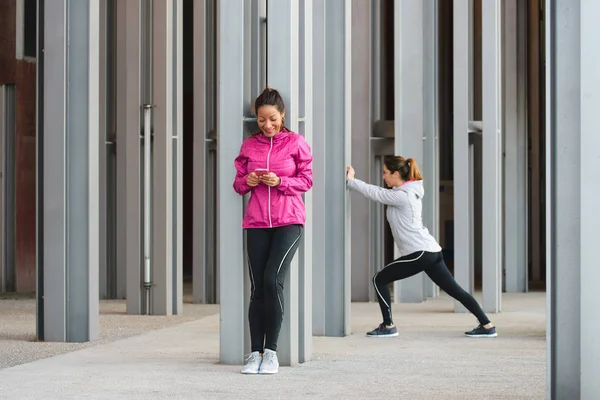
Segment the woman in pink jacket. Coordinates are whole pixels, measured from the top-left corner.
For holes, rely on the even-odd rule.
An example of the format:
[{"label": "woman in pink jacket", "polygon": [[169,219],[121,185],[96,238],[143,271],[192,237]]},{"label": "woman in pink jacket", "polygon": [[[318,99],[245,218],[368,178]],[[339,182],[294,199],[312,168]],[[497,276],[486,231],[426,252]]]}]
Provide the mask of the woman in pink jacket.
[{"label": "woman in pink jacket", "polygon": [[312,157],[309,145],[301,135],[291,132],[284,126],[285,108],[282,98],[276,90],[267,87],[255,101],[259,131],[244,141],[235,162],[237,172],[233,186],[236,192],[242,195],[251,193],[243,222],[243,228],[246,232],[248,261],[251,281],[251,300],[248,314],[251,339],[251,353],[241,373],[250,374],[273,374],[278,372],[277,343],[283,317],[284,308],[283,289],[286,273],[299,244],[305,221],[305,206],[301,195],[312,187]]}]

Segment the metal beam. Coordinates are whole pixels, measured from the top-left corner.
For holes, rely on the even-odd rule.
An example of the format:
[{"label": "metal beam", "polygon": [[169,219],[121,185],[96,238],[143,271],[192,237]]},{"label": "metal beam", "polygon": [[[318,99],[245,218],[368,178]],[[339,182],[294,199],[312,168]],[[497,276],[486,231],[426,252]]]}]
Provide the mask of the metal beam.
[{"label": "metal beam", "polygon": [[[600,55],[597,50],[598,18],[600,18],[600,2],[584,0],[581,3],[580,36],[579,34],[581,61],[580,77],[581,133],[580,182],[581,194],[580,219],[581,223],[580,232],[581,260],[579,264],[581,271],[580,277],[581,287],[580,291],[581,339],[580,345],[581,359],[581,399],[596,397],[600,391],[600,381],[597,373],[600,369],[600,344],[595,333],[600,329],[600,324],[596,318],[590,318],[600,307],[597,284],[600,280],[600,271],[597,267],[597,234],[600,221],[597,199],[600,194],[600,184],[597,179],[596,171],[600,168],[600,160],[597,153],[600,143],[598,111],[600,107],[600,77],[598,73],[600,66]],[[568,136],[567,130],[560,130],[560,136]],[[561,160],[554,160],[559,166]]]},{"label": "metal beam", "polygon": [[217,6],[217,47],[218,51],[217,68],[217,144],[217,261],[221,275],[228,278],[220,280],[220,361],[226,364],[242,364],[244,357],[244,336],[246,329],[246,318],[244,274],[239,273],[244,265],[243,256],[243,236],[241,227],[242,215],[242,198],[232,190],[232,182],[235,176],[233,160],[237,157],[244,134],[243,118],[244,112],[244,71],[239,65],[244,56],[244,0],[220,0]]},{"label": "metal beam", "polygon": [[[326,93],[325,89],[326,79],[326,44],[324,40],[326,24],[325,7],[325,0],[312,0],[313,4],[313,55],[312,60],[313,80],[312,84],[313,96],[312,106],[307,107],[312,114],[312,130],[318,132],[326,132]],[[314,181],[312,190],[314,203],[312,225],[313,223],[313,265],[326,265],[327,238],[324,228],[324,222],[326,217],[325,208],[327,192],[326,183],[324,176],[326,169],[326,135],[313,135],[312,147],[313,155],[313,169]],[[323,306],[326,294],[326,280],[325,268],[313,268],[313,334],[321,336],[326,334],[326,310]]]},{"label": "metal beam", "polygon": [[15,172],[16,122],[16,94],[15,85],[0,85],[0,291],[8,292],[15,290],[15,227],[15,185],[16,176]]},{"label": "metal beam", "polygon": [[[453,54],[454,92],[453,105],[454,109],[453,128],[454,135],[453,148],[454,222],[454,275],[457,282],[466,290],[472,293],[473,287],[474,243],[472,234],[473,228],[473,194],[470,188],[472,179],[470,172],[474,167],[470,161],[469,126],[473,111],[473,77],[472,32],[472,0],[455,0],[453,7]],[[456,300],[454,308],[456,312],[466,312],[466,308]]]},{"label": "metal beam", "polygon": [[[369,181],[369,171],[371,162],[370,145],[370,139],[373,129],[371,86],[372,65],[373,61],[371,57],[365,57],[365,54],[370,54],[372,50],[372,19],[371,12],[373,8],[371,1],[357,0],[352,0],[352,85],[353,89],[352,106],[352,164],[364,180]],[[353,229],[352,234],[352,301],[368,302],[372,284],[372,275],[369,267],[370,261],[370,233],[368,229]],[[353,193],[352,198],[352,226],[368,227],[370,223],[370,201],[358,193]]]},{"label": "metal beam", "polygon": [[[279,90],[283,97],[286,105],[286,123],[291,131],[298,132],[299,122],[299,25],[299,0],[290,0],[285,2],[275,1],[267,2],[267,11],[269,26],[267,37],[268,49],[267,47],[268,84]],[[299,323],[299,278],[299,268],[305,267],[298,264],[299,256],[297,252],[290,266],[284,290],[285,304],[285,314],[280,335],[280,347],[278,354],[281,365],[297,365],[299,345],[298,339]],[[277,26],[272,22],[277,21]]]},{"label": "metal beam", "polygon": [[[394,112],[395,154],[414,158],[419,165],[423,165],[424,115],[424,92],[423,88],[424,80],[423,72],[424,62],[424,6],[422,0],[394,0],[394,84],[395,108]],[[425,273],[420,273],[409,278],[394,282],[394,302],[421,302],[426,299],[424,289]],[[395,257],[399,256],[395,247]]]},{"label": "metal beam", "polygon": [[[314,223],[313,214],[314,201],[313,192],[309,191],[304,196],[306,211],[306,222],[303,238],[298,250],[299,256],[299,332],[298,339],[299,343],[298,356],[298,361],[302,363],[310,360],[312,356],[313,323],[312,325],[313,311],[312,291],[313,283],[313,241],[314,237],[313,230]],[[314,130],[313,111],[311,107],[313,101],[313,0],[300,0],[300,80],[299,84],[300,94],[299,108],[301,117],[303,115],[306,122],[298,129],[304,136],[308,144],[312,147]]]},{"label": "metal beam", "polygon": [[117,271],[126,271],[126,301],[128,314],[141,314],[142,310],[141,242],[142,238],[141,233],[141,196],[140,173],[142,169],[140,149],[142,86],[141,88],[142,48],[141,4],[140,0],[116,1],[116,51],[117,55],[116,74],[116,92],[117,182]]},{"label": "metal beam", "polygon": [[76,1],[60,0],[44,11],[44,92],[43,96],[44,120],[43,172],[38,190],[43,192],[43,259],[43,309],[37,311],[44,314],[43,332],[38,331],[38,337],[44,341],[82,342],[96,339],[99,334],[99,288],[98,284],[99,230],[99,23],[100,8],[98,0]]},{"label": "metal beam", "polygon": [[215,63],[215,3],[211,1],[199,0],[194,0],[194,26],[193,30],[194,64],[193,72],[194,76],[194,118],[193,203],[193,303],[217,303],[217,272],[214,234],[215,236],[214,223],[216,215],[215,193],[216,189],[215,182],[216,174],[214,152],[216,147],[215,138],[215,121],[216,109],[214,104],[216,100],[215,89],[215,82],[216,72],[214,67]]},{"label": "metal beam", "polygon": [[500,27],[501,9],[499,0],[487,0],[482,3],[482,119],[483,124],[482,145],[482,213],[485,217],[482,221],[482,308],[488,312],[501,312],[502,282],[502,173],[501,169],[502,151],[502,141],[500,91]]},{"label": "metal beam", "polygon": [[504,174],[503,184],[504,188],[504,248],[506,284],[506,292],[525,292],[527,288],[527,255],[526,251],[527,239],[526,233],[527,225],[526,177],[527,173],[526,157],[527,151],[527,133],[524,127],[526,119],[526,104],[523,98],[525,94],[526,61],[526,35],[526,19],[522,18],[526,14],[523,9],[526,3],[515,0],[505,0],[502,4],[503,11],[502,36],[502,99],[503,111],[502,115],[504,139],[504,158],[503,162]]},{"label": "metal beam", "polygon": [[[423,108],[423,158],[422,171],[424,175],[425,196],[423,202],[423,222],[433,236],[439,241],[439,185],[439,153],[438,130],[439,113],[438,108],[439,93],[438,82],[438,1],[434,0],[423,1],[423,91],[424,95]],[[427,276],[423,280],[425,297],[438,297],[440,288],[432,282]]]},{"label": "metal beam", "polygon": [[109,106],[107,99],[108,92],[108,47],[107,22],[109,18],[108,11],[108,1],[102,1],[100,5],[99,26],[100,24],[99,43],[99,85],[100,89],[99,98],[99,170],[99,185],[101,189],[99,192],[99,218],[101,222],[99,236],[99,294],[102,299],[110,298],[110,286],[108,266],[108,242],[107,238],[108,218],[107,202],[108,198],[107,193],[108,184],[107,169],[107,144],[108,124],[107,117]]},{"label": "metal beam", "polygon": [[176,315],[183,313],[183,0],[176,0],[172,3],[174,7],[173,16],[173,55],[172,59],[173,77],[173,115],[171,136],[173,155],[171,168],[173,185],[172,198],[173,205],[172,214],[173,226],[172,249],[172,313]]},{"label": "metal beam", "polygon": [[[600,324],[592,317],[600,305],[597,293],[597,284],[600,274],[596,266],[595,238],[600,217],[597,211],[597,198],[600,194],[600,187],[594,173],[600,166],[596,151],[600,143],[597,132],[600,127],[597,117],[597,111],[600,104],[600,79],[597,74],[600,58],[596,51],[597,20],[600,16],[600,4],[594,1],[557,0],[549,3],[545,11],[547,64],[546,69],[546,131],[547,261],[547,294],[549,310],[547,330],[548,353],[547,370],[547,391],[550,398],[595,398],[600,389],[600,382],[597,378],[597,372],[600,368],[600,345],[595,336]],[[569,168],[564,167],[565,160],[570,160]]]},{"label": "metal beam", "polygon": [[171,315],[173,307],[172,299],[173,277],[173,260],[172,256],[173,248],[173,221],[172,217],[173,187],[172,171],[173,161],[172,139],[174,118],[172,106],[175,96],[175,91],[173,85],[173,75],[174,71],[172,62],[174,45],[173,19],[174,3],[170,0],[153,0],[153,34],[152,105],[154,105],[152,131],[152,221],[151,225],[152,243],[151,277],[153,285],[151,289],[152,297],[151,313],[158,315]]},{"label": "metal beam", "polygon": [[[315,132],[327,132],[327,135],[313,135],[314,160],[314,212],[313,216],[314,236],[314,259],[315,271],[313,290],[313,332],[318,335],[335,336],[344,336],[350,333],[350,235],[340,235],[339,232],[350,232],[349,196],[345,186],[345,168],[350,159],[351,125],[351,0],[315,0],[313,12],[314,19],[313,44],[315,51],[313,61],[314,81],[313,120],[325,122],[314,127]],[[325,208],[327,203],[340,205],[335,208]],[[320,277],[315,274],[317,270],[321,271]]]}]

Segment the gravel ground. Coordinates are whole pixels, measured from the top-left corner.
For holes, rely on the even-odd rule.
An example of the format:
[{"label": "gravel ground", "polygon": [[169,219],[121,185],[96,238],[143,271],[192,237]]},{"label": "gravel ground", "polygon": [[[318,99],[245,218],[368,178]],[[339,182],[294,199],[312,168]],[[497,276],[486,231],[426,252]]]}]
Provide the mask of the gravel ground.
[{"label": "gravel ground", "polygon": [[[270,399],[372,399],[385,398],[419,400],[511,399],[546,399],[546,300],[544,293],[503,294],[503,312],[489,315],[498,328],[499,336],[493,339],[473,339],[464,337],[463,332],[476,324],[474,317],[467,313],[453,313],[453,299],[443,293],[439,298],[416,304],[392,304],[399,337],[387,339],[367,339],[364,332],[374,328],[380,317],[378,303],[353,303],[351,307],[352,334],[344,337],[313,337],[311,361],[293,367],[282,366],[279,374],[270,376],[252,376],[240,374],[240,365],[228,365],[219,361],[220,343],[219,327],[220,317],[217,313],[199,319],[59,356],[0,370],[0,399],[111,399]],[[102,326],[112,324],[143,332],[155,318],[166,327],[169,317],[127,317],[122,306],[116,311],[110,311],[112,302],[103,303]],[[108,327],[103,334],[120,335],[119,331]],[[208,312],[216,306],[196,306]]]},{"label": "gravel ground", "polygon": [[0,293],[0,369],[9,367],[97,345],[106,343],[195,320],[218,313],[218,305],[211,305],[191,304],[188,298],[184,300],[184,310],[182,315],[176,316],[143,316],[126,314],[125,300],[101,300],[100,305],[100,322],[101,330],[99,339],[93,342],[79,343],[62,343],[40,342],[36,341],[36,311],[34,294],[28,293],[22,294],[6,293]]}]

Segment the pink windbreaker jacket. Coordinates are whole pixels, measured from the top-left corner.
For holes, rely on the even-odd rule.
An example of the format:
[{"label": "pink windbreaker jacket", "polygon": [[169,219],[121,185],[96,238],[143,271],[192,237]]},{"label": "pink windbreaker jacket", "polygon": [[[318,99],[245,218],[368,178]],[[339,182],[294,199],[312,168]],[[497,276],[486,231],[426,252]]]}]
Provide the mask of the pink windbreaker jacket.
[{"label": "pink windbreaker jacket", "polygon": [[[233,186],[234,190],[241,195],[251,192],[250,197],[242,225],[243,229],[252,228],[266,228],[297,224],[304,225],[306,217],[305,206],[301,195],[309,190],[312,186],[312,157],[310,148],[303,136],[284,129],[272,138],[268,138],[260,134],[255,134],[243,142],[238,156],[235,160],[235,166],[237,171]],[[261,183],[254,187],[247,186],[247,175],[258,168],[264,168],[280,177],[281,183],[276,187],[270,187]]]}]

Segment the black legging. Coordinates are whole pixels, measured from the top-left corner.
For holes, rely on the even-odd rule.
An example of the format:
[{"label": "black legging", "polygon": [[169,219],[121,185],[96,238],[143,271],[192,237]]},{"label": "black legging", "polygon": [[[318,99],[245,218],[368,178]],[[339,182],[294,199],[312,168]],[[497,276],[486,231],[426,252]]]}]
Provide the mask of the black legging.
[{"label": "black legging", "polygon": [[471,295],[459,286],[445,264],[443,259],[442,252],[435,253],[423,251],[419,251],[399,258],[389,264],[383,269],[374,275],[373,282],[383,317],[383,322],[387,325],[393,325],[391,306],[391,300],[388,285],[392,282],[404,279],[423,271],[430,277],[432,281],[449,295],[464,305],[479,321],[483,325],[487,325],[490,321],[477,302]]},{"label": "black legging", "polygon": [[303,233],[303,225],[289,225],[275,228],[255,229],[247,229],[247,250],[251,284],[251,298],[248,315],[251,338],[251,351],[263,352],[266,347],[276,352],[278,338],[283,318],[284,306],[283,289],[286,275]]}]

